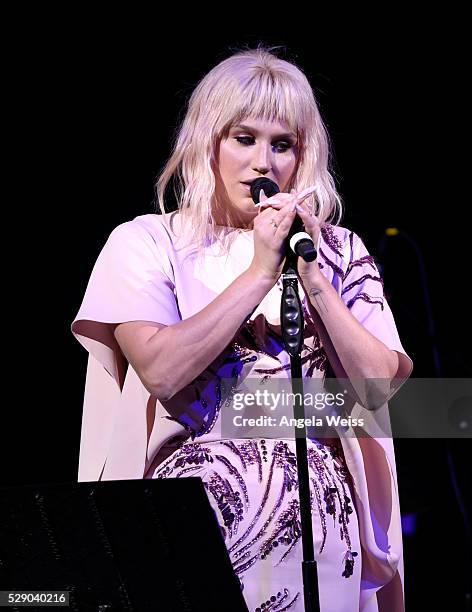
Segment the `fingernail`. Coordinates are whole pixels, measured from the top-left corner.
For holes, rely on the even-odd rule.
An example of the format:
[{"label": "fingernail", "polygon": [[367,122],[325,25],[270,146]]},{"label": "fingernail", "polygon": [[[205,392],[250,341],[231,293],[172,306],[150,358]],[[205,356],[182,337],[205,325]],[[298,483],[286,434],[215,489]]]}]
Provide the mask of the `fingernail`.
[{"label": "fingernail", "polygon": [[259,196],[259,200],[260,202],[263,196],[266,200],[267,198],[267,197],[263,189],[261,189],[260,192]]},{"label": "fingernail", "polygon": [[304,212],[303,208],[300,206],[296,204],[295,206],[296,210],[300,212]]},{"label": "fingernail", "polygon": [[311,194],[315,191],[316,191],[316,187],[314,186],[312,186],[305,189],[301,192],[300,191],[299,197],[305,197]]}]

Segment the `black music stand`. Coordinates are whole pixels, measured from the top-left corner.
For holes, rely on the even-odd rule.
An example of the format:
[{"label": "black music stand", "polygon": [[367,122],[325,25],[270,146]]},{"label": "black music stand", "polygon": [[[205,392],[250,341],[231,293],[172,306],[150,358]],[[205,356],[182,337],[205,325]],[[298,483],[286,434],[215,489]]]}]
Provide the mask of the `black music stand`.
[{"label": "black music stand", "polygon": [[0,590],[66,590],[70,592],[70,607],[62,609],[80,612],[157,612],[222,612],[247,612],[239,581],[234,573],[218,523],[200,478],[191,477],[182,479],[110,481],[86,483],[68,483],[0,488]]}]

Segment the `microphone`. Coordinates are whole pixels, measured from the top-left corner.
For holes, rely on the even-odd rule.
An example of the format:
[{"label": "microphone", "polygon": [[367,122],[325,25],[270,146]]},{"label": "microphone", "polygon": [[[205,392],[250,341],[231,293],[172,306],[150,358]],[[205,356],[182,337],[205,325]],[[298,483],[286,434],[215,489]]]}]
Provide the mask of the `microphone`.
[{"label": "microphone", "polygon": [[[288,243],[293,252],[308,262],[314,261],[318,255],[312,239],[305,231],[304,224],[298,215],[293,222],[287,238]],[[268,198],[280,192],[279,186],[273,180],[263,177],[253,180],[250,186],[250,190],[251,196],[255,204],[259,204],[260,193],[262,189]]]}]

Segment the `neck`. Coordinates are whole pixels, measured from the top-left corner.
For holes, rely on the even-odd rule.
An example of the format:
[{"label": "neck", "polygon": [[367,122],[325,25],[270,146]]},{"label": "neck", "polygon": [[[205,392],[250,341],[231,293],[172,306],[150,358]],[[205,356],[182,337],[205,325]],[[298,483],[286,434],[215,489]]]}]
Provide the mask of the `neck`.
[{"label": "neck", "polygon": [[213,208],[212,215],[216,225],[238,229],[247,230],[253,230],[253,220],[257,213],[248,213],[246,214],[240,211],[232,209],[228,209],[222,210]]}]

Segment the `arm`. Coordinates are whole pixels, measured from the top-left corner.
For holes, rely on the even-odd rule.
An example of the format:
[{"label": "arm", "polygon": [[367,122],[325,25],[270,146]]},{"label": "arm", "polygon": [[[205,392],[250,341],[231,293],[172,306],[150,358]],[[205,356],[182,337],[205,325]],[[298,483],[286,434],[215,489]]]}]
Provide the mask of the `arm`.
[{"label": "arm", "polygon": [[[119,324],[114,331],[115,337],[123,353],[148,391],[162,401],[167,401],[197,377],[216,359],[232,340],[239,329],[277,281],[283,268],[284,258],[283,244],[295,216],[295,209],[290,201],[280,211],[268,206],[265,211],[260,210],[254,221],[254,256],[250,266],[207,306],[191,317],[170,326],[144,321],[132,321]],[[275,217],[278,229],[275,233],[271,221]],[[273,200],[267,199],[268,204]]]},{"label": "arm", "polygon": [[311,315],[315,321],[321,320],[347,377],[351,379],[392,379],[396,374],[398,367],[398,355],[370,333],[352,314],[334,288],[320,271],[302,279],[302,283],[309,301],[308,306]]},{"label": "arm", "polygon": [[[298,275],[308,299],[308,306],[310,314],[317,325],[329,359],[337,377],[360,381],[371,380],[383,381],[390,380],[396,376],[399,365],[399,358],[397,352],[390,349],[359,322],[346,305],[335,289],[321,271],[317,261],[306,263],[299,257],[297,268]],[[321,227],[319,221],[309,210],[305,204],[297,207],[298,213],[304,223],[306,229],[317,245]]]},{"label": "arm", "polygon": [[119,324],[115,329],[115,337],[123,353],[133,367],[148,391],[162,401],[167,401],[193,380],[213,362],[232,340],[240,327],[276,282],[252,267],[242,274],[207,306],[195,315],[174,325],[166,326],[144,321],[135,321]]}]

